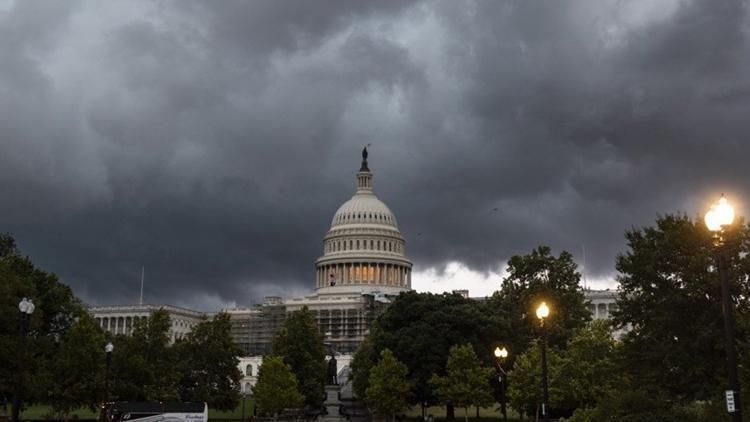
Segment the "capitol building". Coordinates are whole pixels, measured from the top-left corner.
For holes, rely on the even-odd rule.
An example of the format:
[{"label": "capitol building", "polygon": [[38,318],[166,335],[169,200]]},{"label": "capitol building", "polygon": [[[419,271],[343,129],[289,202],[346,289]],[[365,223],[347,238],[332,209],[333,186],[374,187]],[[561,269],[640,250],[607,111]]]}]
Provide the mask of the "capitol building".
[{"label": "capitol building", "polygon": [[[373,189],[373,175],[367,162],[368,154],[364,148],[360,170],[356,174],[356,189],[352,197],[341,205],[334,214],[329,229],[322,239],[322,254],[315,262],[315,270],[311,278],[314,291],[303,297],[285,299],[277,296],[267,296],[261,304],[222,310],[230,315],[233,338],[243,351],[239,366],[244,376],[242,390],[248,392],[255,381],[262,356],[270,354],[273,338],[288,314],[307,307],[315,317],[323,340],[340,353],[339,365],[345,368],[353,353],[368,334],[375,319],[399,293],[411,290],[412,263],[406,254],[406,240],[399,230],[396,217],[389,207],[376,196]],[[166,305],[92,306],[89,310],[104,329],[115,334],[130,334],[135,320],[144,318],[155,309],[164,308],[173,320],[169,335],[173,341],[183,336],[206,315],[193,311]],[[584,290],[593,319],[606,318],[615,307],[615,291]],[[458,292],[468,298],[468,291],[463,290]]]}]

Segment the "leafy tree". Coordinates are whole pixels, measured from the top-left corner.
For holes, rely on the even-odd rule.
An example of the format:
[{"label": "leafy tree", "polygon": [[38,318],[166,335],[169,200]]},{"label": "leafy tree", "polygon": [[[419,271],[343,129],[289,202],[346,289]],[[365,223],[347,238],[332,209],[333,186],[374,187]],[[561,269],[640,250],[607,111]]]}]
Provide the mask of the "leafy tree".
[{"label": "leafy tree", "polygon": [[242,375],[238,367],[238,357],[242,351],[234,342],[230,333],[231,325],[229,315],[223,312],[210,319],[206,319],[195,326],[185,339],[175,344],[179,358],[179,364],[181,368],[180,395],[183,401],[201,402],[205,400],[211,408],[221,410],[233,410],[239,402],[240,396],[239,392]]},{"label": "leafy tree", "polygon": [[442,377],[435,375],[429,380],[431,385],[443,403],[452,403],[456,406],[465,408],[465,420],[468,422],[468,406],[489,406],[493,401],[489,379],[495,373],[494,369],[482,366],[471,344],[453,346],[450,351],[446,367],[446,375]]},{"label": "leafy tree", "polygon": [[659,397],[642,390],[627,389],[603,396],[600,403],[596,408],[586,409],[582,408],[574,412],[573,416],[565,421],[568,422],[637,422],[669,421],[692,422],[698,420],[687,417],[687,413],[672,408],[667,400],[663,397]]},{"label": "leafy tree", "polygon": [[[628,250],[617,257],[616,267],[619,272],[620,291],[617,302],[620,309],[614,313],[615,324],[633,327],[623,338],[624,369],[645,388],[665,391],[667,395],[687,403],[696,400],[711,400],[726,387],[725,358],[719,277],[716,272],[715,249],[711,235],[701,220],[694,220],[683,215],[667,215],[658,217],[654,226],[626,231]],[[750,228],[739,219],[727,231],[725,238],[729,257],[729,274],[733,284],[738,329],[736,335],[739,357],[747,356],[750,303],[746,299],[750,293],[748,278],[750,271]]]},{"label": "leafy tree", "polygon": [[325,352],[323,341],[313,314],[305,306],[302,310],[291,313],[286,319],[273,341],[273,347],[274,354],[283,358],[284,362],[290,365],[294,374],[300,382],[300,391],[305,397],[305,404],[312,407],[320,407],[324,399],[324,390],[326,369]]},{"label": "leafy tree", "polygon": [[304,403],[304,396],[299,392],[297,379],[292,371],[291,366],[285,363],[281,357],[277,356],[267,356],[263,361],[258,372],[258,378],[256,384],[253,388],[253,392],[256,404],[261,414],[266,415],[277,416],[284,408],[296,408],[300,406]]},{"label": "leafy tree", "polygon": [[585,328],[578,331],[565,350],[561,352],[562,358],[560,364],[559,374],[556,378],[556,384],[563,394],[557,408],[571,411],[578,408],[590,408],[595,406],[602,397],[620,388],[625,382],[617,357],[617,342],[613,339],[609,320],[591,321]]},{"label": "leafy tree", "polygon": [[[560,416],[570,416],[575,409],[595,407],[601,398],[621,388],[627,381],[621,374],[616,351],[616,342],[611,335],[611,329],[608,321],[593,321],[582,329],[578,330],[565,349],[547,348],[549,380],[550,405],[551,413]],[[514,407],[529,414],[533,413],[542,400],[541,367],[541,355],[537,342],[529,350],[518,359],[509,376],[511,402]]]},{"label": "leafy tree", "polygon": [[546,322],[549,344],[563,348],[575,331],[584,326],[591,318],[580,284],[580,274],[571,254],[564,250],[556,257],[551,254],[551,249],[546,246],[539,246],[526,255],[511,257],[508,262],[507,275],[500,290],[493,295],[488,302],[488,311],[494,313],[496,322],[512,350],[516,351],[516,356],[524,352],[538,335],[538,320],[535,315],[536,307],[541,301],[545,301],[551,308],[551,314]]},{"label": "leafy tree", "polygon": [[[69,286],[59,282],[57,276],[36,267],[28,257],[22,256],[12,236],[8,234],[0,234],[0,363],[0,400],[10,402],[15,392],[15,387],[19,373],[18,365],[22,358],[25,363],[24,402],[46,400],[46,393],[53,388],[49,383],[52,378],[48,371],[52,367],[50,363],[56,352],[57,343],[73,322],[87,314],[85,308],[73,294]],[[30,321],[30,327],[25,347],[21,348],[19,330],[21,319],[17,305],[23,296],[33,300],[36,307]]]},{"label": "leafy tree", "polygon": [[369,384],[364,395],[366,404],[378,414],[390,415],[395,422],[395,414],[410,408],[408,398],[411,389],[411,385],[407,379],[408,370],[404,364],[398,361],[390,350],[386,349],[381,352],[379,361],[370,369]]},{"label": "leafy tree", "polygon": [[91,316],[85,315],[72,324],[70,328],[62,335],[60,342],[48,368],[50,377],[48,394],[46,401],[50,403],[57,419],[66,419],[70,412],[78,408],[87,407],[94,412],[100,400],[103,384],[105,359],[104,348],[106,341],[105,333]]},{"label": "leafy tree", "polygon": [[490,364],[491,358],[492,343],[502,336],[496,332],[497,325],[492,323],[488,312],[483,303],[454,294],[445,294],[439,295],[426,293],[406,292],[399,295],[383,314],[378,317],[371,330],[372,347],[367,346],[361,350],[361,358],[355,359],[352,364],[357,391],[364,389],[361,374],[367,366],[377,361],[378,354],[386,348],[392,351],[395,357],[406,365],[409,371],[409,379],[413,386],[413,403],[426,404],[437,404],[437,397],[428,382],[433,374],[443,375],[451,346],[457,343],[471,343],[478,350],[488,351],[480,355],[480,359]]},{"label": "leafy tree", "polygon": [[167,311],[160,309],[155,311],[144,321],[136,320],[132,336],[119,336],[115,338],[112,359],[112,372],[113,390],[115,397],[121,400],[134,401],[166,401],[179,400],[180,396],[178,384],[181,376],[177,362],[176,349],[169,346],[170,339],[169,330],[171,324],[170,317]]},{"label": "leafy tree", "polygon": [[[539,341],[535,341],[529,349],[515,360],[513,368],[508,374],[509,384],[507,394],[510,405],[520,413],[532,415],[539,409],[543,400],[541,354]],[[553,347],[547,347],[549,406],[552,414],[559,408],[563,400],[564,393],[559,385],[562,358],[557,348]]]},{"label": "leafy tree", "polygon": [[364,398],[366,394],[366,390],[369,384],[370,369],[377,363],[371,359],[374,354],[372,336],[367,336],[354,353],[351,364],[350,363],[351,371],[352,385],[354,392],[357,397]]}]

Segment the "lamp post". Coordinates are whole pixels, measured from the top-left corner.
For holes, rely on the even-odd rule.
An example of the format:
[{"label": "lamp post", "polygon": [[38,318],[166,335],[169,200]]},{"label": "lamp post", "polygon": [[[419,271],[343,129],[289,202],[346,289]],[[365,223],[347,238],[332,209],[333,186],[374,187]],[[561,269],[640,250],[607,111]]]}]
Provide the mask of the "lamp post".
[{"label": "lamp post", "polygon": [[548,392],[548,373],[547,369],[546,346],[547,339],[546,334],[545,319],[549,316],[550,310],[546,303],[542,302],[536,310],[536,317],[540,320],[542,335],[541,349],[542,369],[543,400],[542,407],[543,421],[550,422],[548,405],[549,401]]},{"label": "lamp post", "polygon": [[508,356],[508,350],[504,347],[500,348],[498,345],[494,351],[494,356],[496,357],[499,371],[500,372],[499,379],[500,383],[501,405],[501,412],[503,417],[503,421],[507,422],[506,397],[506,383],[507,375],[502,365],[504,361]]},{"label": "lamp post", "polygon": [[110,398],[109,390],[109,386],[110,370],[111,364],[112,354],[114,347],[112,343],[109,341],[105,347],[106,359],[105,385],[105,394],[104,398],[105,402],[108,402]]},{"label": "lamp post", "polygon": [[736,354],[734,344],[734,319],[727,264],[727,247],[724,237],[724,227],[731,224],[734,219],[734,211],[722,194],[720,201],[712,206],[705,216],[705,222],[708,229],[713,232],[716,249],[718,269],[721,285],[722,312],[724,324],[725,350],[726,354],[729,388],[726,392],[727,409],[731,416],[733,422],[742,422],[740,398],[740,386],[738,380]]},{"label": "lamp post", "polygon": [[18,422],[23,390],[23,386],[25,367],[25,356],[26,342],[30,317],[36,307],[31,300],[23,297],[19,304],[19,310],[21,314],[20,329],[20,346],[18,349],[18,369],[16,391],[13,402],[12,415],[12,422]]}]

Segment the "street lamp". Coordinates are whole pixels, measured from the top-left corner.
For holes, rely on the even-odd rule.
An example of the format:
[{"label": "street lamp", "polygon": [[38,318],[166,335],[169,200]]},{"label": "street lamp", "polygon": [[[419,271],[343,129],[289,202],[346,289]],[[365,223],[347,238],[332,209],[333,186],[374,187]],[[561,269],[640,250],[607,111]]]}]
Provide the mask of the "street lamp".
[{"label": "street lamp", "polygon": [[550,310],[546,303],[542,302],[536,310],[536,316],[540,321],[542,333],[541,351],[542,365],[542,374],[543,394],[542,413],[545,422],[550,422],[548,407],[549,398],[548,395],[548,374],[547,369],[546,346],[546,334],[545,319],[550,315]]},{"label": "street lamp", "polygon": [[726,392],[726,398],[727,408],[732,417],[733,422],[742,422],[740,398],[740,386],[738,380],[736,354],[734,344],[734,322],[727,264],[728,258],[727,246],[723,235],[725,226],[731,225],[735,216],[734,211],[722,194],[718,202],[712,206],[705,215],[705,222],[708,229],[714,233],[714,237],[721,288],[722,311],[724,323],[725,349],[726,354],[729,388]]},{"label": "street lamp", "polygon": [[109,386],[110,370],[112,354],[114,347],[112,343],[108,342],[105,347],[106,359],[105,385],[105,402],[108,402],[110,397],[109,392]]},{"label": "street lamp", "polygon": [[12,416],[12,422],[18,422],[23,389],[25,356],[26,342],[30,317],[33,312],[34,312],[35,306],[31,300],[23,297],[18,306],[21,315],[20,328],[20,346],[18,350],[18,377],[16,387],[16,392],[13,403]]},{"label": "street lamp", "polygon": [[504,347],[500,348],[498,345],[494,350],[494,356],[496,357],[499,371],[500,372],[499,379],[500,383],[501,403],[501,412],[503,416],[503,422],[507,421],[506,398],[506,383],[507,375],[502,365],[504,361],[508,356],[508,350]]}]

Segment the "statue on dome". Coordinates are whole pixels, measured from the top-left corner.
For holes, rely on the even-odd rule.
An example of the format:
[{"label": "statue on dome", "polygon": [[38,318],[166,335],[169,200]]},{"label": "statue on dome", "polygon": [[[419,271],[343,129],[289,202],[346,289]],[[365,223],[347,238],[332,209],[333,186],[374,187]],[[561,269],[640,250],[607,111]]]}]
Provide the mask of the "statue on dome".
[{"label": "statue on dome", "polygon": [[369,171],[367,160],[368,156],[367,146],[371,145],[369,144],[368,144],[363,148],[362,153],[362,165],[360,171]]}]

